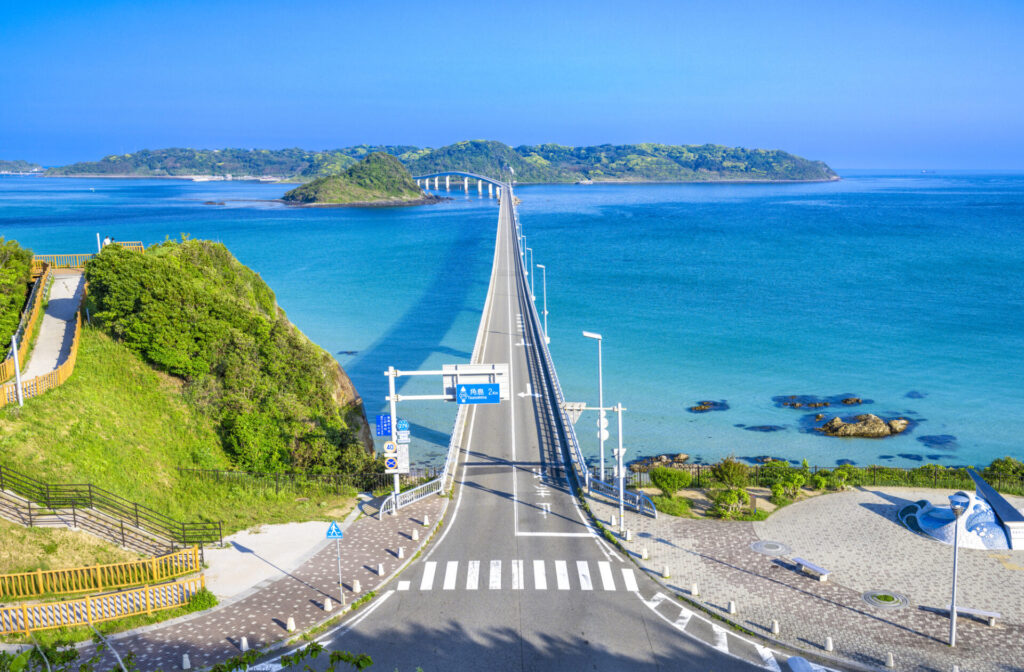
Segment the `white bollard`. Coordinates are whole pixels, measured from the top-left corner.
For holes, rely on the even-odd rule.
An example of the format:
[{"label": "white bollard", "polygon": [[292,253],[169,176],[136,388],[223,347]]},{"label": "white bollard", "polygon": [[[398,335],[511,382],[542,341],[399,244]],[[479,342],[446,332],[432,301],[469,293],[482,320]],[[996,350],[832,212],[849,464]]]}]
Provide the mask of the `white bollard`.
[{"label": "white bollard", "polygon": [[293,617],[288,617],[286,625],[286,630],[289,632],[294,632],[296,629],[295,622]]},{"label": "white bollard", "polygon": [[775,619],[772,619],[771,624],[771,634],[776,636],[780,634],[780,630],[779,621]]},{"label": "white bollard", "polygon": [[700,595],[699,588],[697,583],[693,583],[690,591],[691,597],[699,597]]},{"label": "white bollard", "polygon": [[240,642],[240,647],[239,647],[242,652],[245,652],[249,650],[249,646],[248,642],[247,637],[243,636]]},{"label": "white bollard", "polygon": [[617,526],[617,516],[613,514],[610,519],[610,526],[613,527]]},{"label": "white bollard", "polygon": [[411,537],[413,541],[418,541],[419,539],[419,531],[414,529],[411,534]]},{"label": "white bollard", "polygon": [[429,526],[429,517],[428,515],[424,515],[422,524],[424,527]]},{"label": "white bollard", "polygon": [[182,670],[191,670],[191,665],[188,653],[182,655]]},{"label": "white bollard", "polygon": [[397,558],[400,559],[404,559],[405,555],[404,551],[404,547],[399,547],[397,553]]},{"label": "white bollard", "polygon": [[641,552],[641,559],[644,560],[648,560],[649,556],[647,547],[642,547]]},{"label": "white bollard", "polygon": [[383,565],[382,563],[378,563],[377,568],[377,575],[382,577],[383,573]]},{"label": "white bollard", "polygon": [[352,592],[355,593],[360,593],[361,591],[361,583],[358,579],[353,581]]},{"label": "white bollard", "polygon": [[952,672],[960,672],[960,669],[958,665],[954,664],[952,667]]},{"label": "white bollard", "polygon": [[333,611],[333,604],[330,598],[329,597],[325,599],[324,604],[324,611],[329,612]]},{"label": "white bollard", "polygon": [[885,667],[891,669],[895,667],[894,657],[891,652],[887,652]]},{"label": "white bollard", "polygon": [[625,533],[625,541],[630,542],[632,541],[632,533],[631,531],[627,529]]},{"label": "white bollard", "polygon": [[824,650],[827,652],[834,652],[834,643],[832,637],[826,637],[825,642]]},{"label": "white bollard", "polygon": [[735,601],[730,600],[728,603],[727,610],[730,615],[734,615],[737,614],[737,607]]},{"label": "white bollard", "polygon": [[665,579],[669,579],[670,577],[670,573],[669,566],[665,565],[663,569],[662,578]]}]

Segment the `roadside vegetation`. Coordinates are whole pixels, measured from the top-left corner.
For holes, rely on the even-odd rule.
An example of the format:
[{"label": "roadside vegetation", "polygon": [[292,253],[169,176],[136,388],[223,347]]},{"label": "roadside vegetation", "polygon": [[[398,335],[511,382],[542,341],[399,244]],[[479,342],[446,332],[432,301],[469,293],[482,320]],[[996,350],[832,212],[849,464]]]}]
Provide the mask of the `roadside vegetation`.
[{"label": "roadside vegetation", "polygon": [[0,518],[0,574],[32,572],[40,570],[60,569],[123,562],[137,559],[142,556],[101,540],[94,536],[61,528],[27,528]]},{"label": "roadside vegetation", "polygon": [[396,157],[378,151],[369,155],[358,163],[338,174],[319,178],[287,192],[282,198],[286,202],[305,204],[327,204],[384,203],[422,200],[426,196],[416,184],[406,167]]},{"label": "roadside vegetation", "polygon": [[18,327],[22,311],[31,286],[32,251],[21,247],[15,240],[6,240],[0,235],[0,357],[6,356],[10,349],[11,339]]}]

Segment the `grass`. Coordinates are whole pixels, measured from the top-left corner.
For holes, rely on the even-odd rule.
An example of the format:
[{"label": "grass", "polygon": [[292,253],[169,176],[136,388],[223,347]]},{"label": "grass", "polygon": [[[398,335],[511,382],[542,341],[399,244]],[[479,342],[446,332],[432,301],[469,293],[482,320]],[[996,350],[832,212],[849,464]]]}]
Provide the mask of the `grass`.
[{"label": "grass", "polygon": [[64,385],[27,401],[23,408],[9,406],[0,411],[0,442],[4,447],[0,464],[52,482],[91,483],[182,521],[224,521],[224,534],[254,525],[339,518],[354,506],[354,489],[338,494],[327,488],[282,488],[280,492],[256,484],[204,482],[178,473],[177,467],[230,469],[212,420],[190,407],[181,396],[181,381],[156,371],[122,346],[93,328],[83,327],[75,372]]},{"label": "grass", "polygon": [[883,594],[877,593],[873,595],[874,599],[882,602],[891,603],[896,601],[896,598],[894,596],[887,594]]},{"label": "grass", "polygon": [[[217,605],[217,599],[208,589],[202,589],[194,595],[188,604],[174,608],[149,614],[142,614],[96,624],[96,629],[105,636],[166,621],[210,608]],[[87,626],[66,628],[57,628],[49,630],[35,630],[32,634],[36,642],[43,646],[60,647],[92,639],[94,634],[91,628]],[[32,639],[23,635],[7,635],[0,638],[2,642],[15,644],[32,643]]]},{"label": "grass", "polygon": [[670,497],[657,495],[652,497],[652,501],[657,511],[666,514],[679,517],[693,517],[689,500],[683,497]]},{"label": "grass", "polygon": [[109,564],[137,559],[141,556],[100,540],[88,534],[55,528],[28,528],[0,519],[0,573],[4,574],[87,566],[98,564]]}]

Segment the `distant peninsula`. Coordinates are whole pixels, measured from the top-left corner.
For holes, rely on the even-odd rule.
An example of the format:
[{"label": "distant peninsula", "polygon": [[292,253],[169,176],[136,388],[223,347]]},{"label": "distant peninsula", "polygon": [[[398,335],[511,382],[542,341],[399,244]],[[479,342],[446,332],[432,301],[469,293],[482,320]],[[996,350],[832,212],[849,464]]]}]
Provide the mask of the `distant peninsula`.
[{"label": "distant peninsula", "polygon": [[43,169],[41,165],[22,160],[0,160],[0,174],[14,174],[37,173],[42,173]]},{"label": "distant peninsula", "polygon": [[176,148],[140,151],[130,154],[107,156],[100,160],[47,169],[46,176],[145,177],[174,177],[200,179],[251,179],[305,182],[341,173],[375,152],[396,157],[414,175],[458,169],[494,177],[507,176],[511,167],[517,183],[634,182],[802,182],[839,180],[838,176],[825,162],[809,160],[781,150],[748,149],[713,145],[667,145],[654,143],[573,147],[554,144],[511,146],[495,141],[470,140],[434,149],[403,145],[362,145],[320,152],[300,149],[231,149],[211,150]]},{"label": "distant peninsula", "polygon": [[338,174],[319,178],[289,191],[282,198],[284,202],[300,205],[361,205],[370,206],[393,205],[413,205],[436,201],[436,197],[426,195],[417,185],[406,167],[393,155],[383,152],[374,152],[366,156],[363,160]]}]

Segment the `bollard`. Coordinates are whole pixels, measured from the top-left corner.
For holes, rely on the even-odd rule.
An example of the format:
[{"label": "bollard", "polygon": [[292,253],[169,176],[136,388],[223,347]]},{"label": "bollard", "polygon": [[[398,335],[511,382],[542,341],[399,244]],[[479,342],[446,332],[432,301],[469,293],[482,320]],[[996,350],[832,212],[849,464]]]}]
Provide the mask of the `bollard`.
[{"label": "bollard", "polygon": [[378,563],[377,568],[377,575],[382,577],[383,573],[383,565],[382,563]]},{"label": "bollard", "polygon": [[891,652],[887,652],[886,659],[885,668],[891,669],[895,667],[894,657]]},{"label": "bollard", "polygon": [[295,622],[293,617],[288,617],[286,625],[286,630],[289,632],[294,632],[296,629]]},{"label": "bollard", "polygon": [[775,619],[772,619],[771,624],[771,634],[776,636],[780,634],[780,630],[779,621]]},{"label": "bollard", "polygon": [[617,516],[613,514],[610,519],[610,526],[614,528],[617,524]]},{"label": "bollard", "polygon": [[625,541],[630,542],[632,541],[632,533],[628,528],[625,532]]},{"label": "bollard", "polygon": [[693,583],[690,591],[691,597],[699,597],[700,594],[698,585],[697,583]]},{"label": "bollard", "polygon": [[959,666],[955,664],[952,667],[952,672],[960,672]]},{"label": "bollard", "polygon": [[404,559],[405,555],[404,551],[404,547],[399,547],[397,553],[397,558],[400,559]]},{"label": "bollard", "polygon": [[333,611],[333,604],[330,598],[329,597],[325,599],[324,604],[324,611],[329,612]]},{"label": "bollard", "polygon": [[182,670],[191,670],[191,665],[188,653],[182,655]]},{"label": "bollard", "polygon": [[241,639],[239,648],[243,652],[249,651],[249,646],[248,642],[247,637],[243,636]]},{"label": "bollard", "polygon": [[662,578],[665,579],[669,579],[670,575],[669,566],[665,565],[663,569]]},{"label": "bollard", "polygon": [[737,607],[735,601],[730,600],[728,603],[727,610],[730,615],[734,615],[737,614]]},{"label": "bollard", "polygon": [[429,517],[428,515],[424,515],[422,524],[424,527],[429,526]]},{"label": "bollard", "polygon": [[648,560],[649,556],[647,547],[642,547],[641,552],[641,559],[644,560]]},{"label": "bollard", "polygon": [[413,541],[418,541],[419,539],[419,535],[418,530],[414,529],[411,534],[411,537]]},{"label": "bollard", "polygon": [[827,652],[834,652],[834,643],[832,637],[826,637],[825,642],[824,650]]},{"label": "bollard", "polygon": [[358,579],[353,581],[352,592],[355,593],[360,593],[361,591],[361,583]]}]

